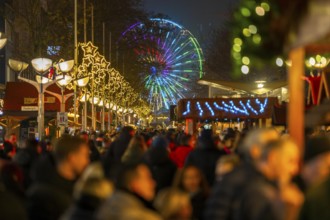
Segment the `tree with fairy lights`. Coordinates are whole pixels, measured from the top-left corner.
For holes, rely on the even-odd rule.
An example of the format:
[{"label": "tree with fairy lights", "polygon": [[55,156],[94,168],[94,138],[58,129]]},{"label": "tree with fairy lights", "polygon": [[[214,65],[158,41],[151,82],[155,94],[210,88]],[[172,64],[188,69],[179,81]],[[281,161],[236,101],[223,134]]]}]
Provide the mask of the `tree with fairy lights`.
[{"label": "tree with fairy lights", "polygon": [[235,12],[232,24],[231,42],[232,44],[231,54],[233,62],[234,72],[237,74],[248,74],[252,68],[256,70],[271,66],[283,66],[285,63],[283,56],[283,52],[286,44],[290,39],[290,33],[294,32],[297,24],[307,10],[308,0],[297,1],[269,0],[245,0],[240,2],[239,6]]}]

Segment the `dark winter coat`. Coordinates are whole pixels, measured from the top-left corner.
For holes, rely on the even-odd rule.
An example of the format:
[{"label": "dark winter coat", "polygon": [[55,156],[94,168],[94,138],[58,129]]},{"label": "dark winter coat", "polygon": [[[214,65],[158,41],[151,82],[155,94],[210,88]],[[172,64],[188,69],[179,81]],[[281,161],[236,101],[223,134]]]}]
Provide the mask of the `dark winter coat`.
[{"label": "dark winter coat", "polygon": [[158,138],[154,140],[150,149],[146,152],[145,156],[145,160],[146,162],[149,166],[152,173],[153,177],[157,184],[156,190],[157,192],[172,185],[173,181],[177,168],[175,164],[172,161],[169,156],[168,145],[167,141],[161,137],[158,137]]},{"label": "dark winter coat", "polygon": [[22,149],[21,151],[20,149],[14,157],[13,160],[17,165],[19,165],[23,172],[24,178],[24,186],[26,190],[30,185],[32,180],[31,179],[31,175],[30,175],[33,164],[36,162],[39,156],[37,152],[30,149]]},{"label": "dark winter coat", "polygon": [[24,178],[23,172],[21,168],[16,164],[12,162],[6,161],[0,166],[0,174],[1,180],[6,190],[12,193],[19,199],[22,201],[26,200],[25,199]]},{"label": "dark winter coat", "polygon": [[75,203],[65,214],[61,219],[62,220],[95,220],[96,218],[95,216],[97,211],[103,202],[104,201],[94,196],[89,195],[85,194],[87,195],[82,195]]},{"label": "dark winter coat", "polygon": [[122,132],[118,139],[113,142],[110,146],[103,159],[103,165],[105,173],[105,175],[111,178],[112,178],[116,175],[115,172],[117,170],[121,163],[121,159],[127,148],[132,137],[131,136],[128,132],[124,132],[123,134]]},{"label": "dark winter coat", "polygon": [[207,197],[204,192],[199,192],[191,196],[191,199],[190,199],[193,210],[193,219],[200,220],[204,219],[203,216],[205,208]]},{"label": "dark winter coat", "polygon": [[224,177],[222,181],[218,182],[214,185],[213,191],[207,203],[204,218],[210,220],[248,220],[282,220],[283,218],[282,214],[283,206],[279,199],[278,190],[274,184],[268,180],[253,167],[255,166],[248,164],[242,164],[233,171]]},{"label": "dark winter coat", "polygon": [[36,168],[33,173],[33,178],[35,181],[29,189],[27,193],[28,200],[27,205],[28,210],[30,219],[37,220],[58,220],[69,207],[72,201],[72,196],[74,184],[74,181],[67,180],[62,177],[57,173],[54,158],[50,155],[43,158],[36,163]]},{"label": "dark winter coat", "polygon": [[14,194],[12,194],[9,192],[2,189],[0,189],[0,219],[7,220],[27,220],[28,218],[27,212],[21,200],[17,198]]},{"label": "dark winter coat", "polygon": [[328,178],[329,179],[319,185],[314,187],[308,191],[300,214],[299,220],[329,220],[330,218],[330,178]]},{"label": "dark winter coat", "polygon": [[207,181],[210,186],[212,186],[214,182],[215,178],[215,172],[216,164],[218,160],[224,153],[214,147],[206,147],[204,148],[198,148],[193,151],[191,151],[189,155],[187,157],[185,165],[192,165],[198,167],[202,172],[204,174]]},{"label": "dark winter coat", "polygon": [[96,145],[93,140],[89,140],[88,145],[89,145],[90,153],[90,160],[91,162],[95,162],[100,161],[101,157],[100,153],[97,148]]}]

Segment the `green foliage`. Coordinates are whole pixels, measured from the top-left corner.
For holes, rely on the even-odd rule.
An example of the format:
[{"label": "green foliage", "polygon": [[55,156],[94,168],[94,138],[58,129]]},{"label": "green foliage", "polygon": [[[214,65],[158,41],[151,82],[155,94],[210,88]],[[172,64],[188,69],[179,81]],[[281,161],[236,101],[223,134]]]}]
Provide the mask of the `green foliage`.
[{"label": "green foliage", "polygon": [[6,12],[6,17],[10,22],[13,32],[18,34],[18,38],[15,38],[15,52],[14,56],[19,57],[27,61],[39,56],[47,56],[47,46],[60,46],[61,48],[58,55],[64,58],[73,56],[73,32],[72,28],[73,20],[73,4],[71,1],[61,0],[44,1],[26,0],[15,0],[8,4],[6,10],[11,12],[10,13]]},{"label": "green foliage", "polygon": [[232,38],[231,42],[232,46],[231,53],[234,65],[234,70],[236,73],[241,72],[242,65],[246,65],[250,68],[261,69],[268,65],[274,66],[276,57],[282,56],[282,52],[284,43],[284,38],[280,38],[276,31],[276,25],[275,21],[277,21],[280,14],[276,1],[268,0],[243,0],[235,12],[232,24]]}]

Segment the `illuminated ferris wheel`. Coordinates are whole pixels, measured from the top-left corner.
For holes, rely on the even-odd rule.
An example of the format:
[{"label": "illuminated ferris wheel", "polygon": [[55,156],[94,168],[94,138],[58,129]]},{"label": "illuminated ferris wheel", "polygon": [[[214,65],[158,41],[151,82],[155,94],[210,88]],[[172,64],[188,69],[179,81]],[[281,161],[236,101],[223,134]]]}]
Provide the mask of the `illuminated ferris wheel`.
[{"label": "illuminated ferris wheel", "polygon": [[179,99],[191,96],[191,89],[198,79],[203,76],[203,55],[199,44],[191,32],[175,22],[165,19],[159,19],[155,18],[146,23],[139,22],[131,26],[122,34],[122,38],[134,41],[137,46],[133,49],[137,55],[139,64],[142,66],[139,76],[143,78],[143,83],[149,94],[150,102],[157,93],[161,98],[161,107],[168,109],[171,104],[176,104]]}]

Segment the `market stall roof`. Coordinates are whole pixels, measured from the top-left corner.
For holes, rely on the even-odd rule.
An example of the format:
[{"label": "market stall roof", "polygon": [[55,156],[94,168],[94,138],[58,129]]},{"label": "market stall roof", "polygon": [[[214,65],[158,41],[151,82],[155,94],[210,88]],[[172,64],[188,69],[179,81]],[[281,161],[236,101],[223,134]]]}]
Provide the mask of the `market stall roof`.
[{"label": "market stall roof", "polygon": [[259,95],[264,94],[270,91],[283,87],[287,86],[287,81],[282,81],[266,82],[262,83],[263,87],[262,88],[258,88],[258,83],[251,83],[240,82],[222,81],[218,80],[214,81],[205,79],[200,79],[198,82],[199,84],[204,85],[210,86],[216,88],[229,91],[234,91],[238,93],[243,94],[247,93]]},{"label": "market stall roof", "polygon": [[[34,86],[25,82],[7,82],[5,90],[3,112],[5,116],[27,116],[31,117],[33,116],[37,116],[38,111],[37,106],[38,108],[38,92]],[[56,112],[60,111],[60,101],[52,95],[45,93],[45,116],[52,115]],[[46,90],[54,93],[61,94],[60,89],[55,83],[47,88]],[[66,103],[66,110],[70,109],[69,108],[70,98]],[[73,91],[65,90],[64,94],[68,94]]]}]

